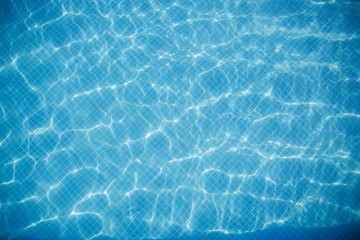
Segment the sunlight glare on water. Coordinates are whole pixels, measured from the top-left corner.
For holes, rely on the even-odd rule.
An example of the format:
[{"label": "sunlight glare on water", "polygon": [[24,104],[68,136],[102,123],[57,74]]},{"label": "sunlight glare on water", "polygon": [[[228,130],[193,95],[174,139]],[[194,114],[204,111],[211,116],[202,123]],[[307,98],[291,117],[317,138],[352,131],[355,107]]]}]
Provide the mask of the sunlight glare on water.
[{"label": "sunlight glare on water", "polygon": [[[257,234],[276,228],[308,229],[333,228],[359,223],[360,209],[360,40],[360,6],[357,1],[345,0],[227,0],[133,0],[108,1],[102,0],[0,0],[0,239],[167,239],[203,237],[216,233],[219,238]],[[286,240],[287,229],[280,234]]]}]

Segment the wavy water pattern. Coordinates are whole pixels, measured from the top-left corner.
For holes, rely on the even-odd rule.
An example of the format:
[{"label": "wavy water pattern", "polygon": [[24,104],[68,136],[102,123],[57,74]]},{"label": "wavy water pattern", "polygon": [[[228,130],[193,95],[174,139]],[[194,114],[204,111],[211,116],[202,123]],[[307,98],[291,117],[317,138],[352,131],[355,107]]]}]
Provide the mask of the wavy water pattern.
[{"label": "wavy water pattern", "polygon": [[360,39],[360,6],[357,1],[345,0],[212,1],[200,0],[127,0],[113,1],[91,0],[87,1],[67,0],[1,0],[0,8],[0,238],[67,239],[150,239],[173,238],[213,233],[240,234],[265,230],[278,226],[313,228],[339,226],[358,222],[360,214]]}]

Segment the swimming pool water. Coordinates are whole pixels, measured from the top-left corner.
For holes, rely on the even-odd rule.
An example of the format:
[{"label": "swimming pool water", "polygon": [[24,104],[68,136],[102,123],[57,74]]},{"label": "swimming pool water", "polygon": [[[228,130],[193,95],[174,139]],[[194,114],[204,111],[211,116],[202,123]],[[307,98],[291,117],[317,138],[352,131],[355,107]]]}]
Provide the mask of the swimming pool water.
[{"label": "swimming pool water", "polygon": [[109,1],[101,0],[1,0],[0,8],[0,239],[175,239],[220,238],[243,239],[296,239],[319,230],[313,239],[336,237],[341,240],[355,235],[344,230],[343,226],[357,226],[360,218],[360,3],[354,0],[262,0],[258,1],[228,0],[132,0]]}]

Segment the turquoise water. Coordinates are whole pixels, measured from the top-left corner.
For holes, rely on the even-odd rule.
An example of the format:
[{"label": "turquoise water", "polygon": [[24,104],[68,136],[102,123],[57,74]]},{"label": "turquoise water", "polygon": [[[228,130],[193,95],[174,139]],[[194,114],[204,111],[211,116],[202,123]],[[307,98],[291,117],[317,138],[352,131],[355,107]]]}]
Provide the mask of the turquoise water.
[{"label": "turquoise water", "polygon": [[360,3],[348,0],[238,1],[173,0],[95,1],[57,0],[50,1],[29,0],[1,0],[0,8],[0,239],[220,239],[297,239],[301,236],[310,239],[349,239],[357,234],[360,215],[360,39]]}]

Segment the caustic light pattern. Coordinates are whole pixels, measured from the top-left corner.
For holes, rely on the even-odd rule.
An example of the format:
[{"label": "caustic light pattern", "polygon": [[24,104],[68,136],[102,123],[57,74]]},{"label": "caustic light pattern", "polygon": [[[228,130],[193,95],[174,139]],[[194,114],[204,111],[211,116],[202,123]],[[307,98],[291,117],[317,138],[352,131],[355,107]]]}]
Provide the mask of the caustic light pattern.
[{"label": "caustic light pattern", "polygon": [[171,238],[213,232],[240,234],[259,231],[280,225],[307,228],[336,226],[357,222],[360,216],[360,39],[360,4],[352,0],[236,1],[175,0],[93,1],[62,0],[44,1],[1,0],[0,9],[0,234],[1,238],[66,239],[98,239],[108,237],[118,239]]}]

